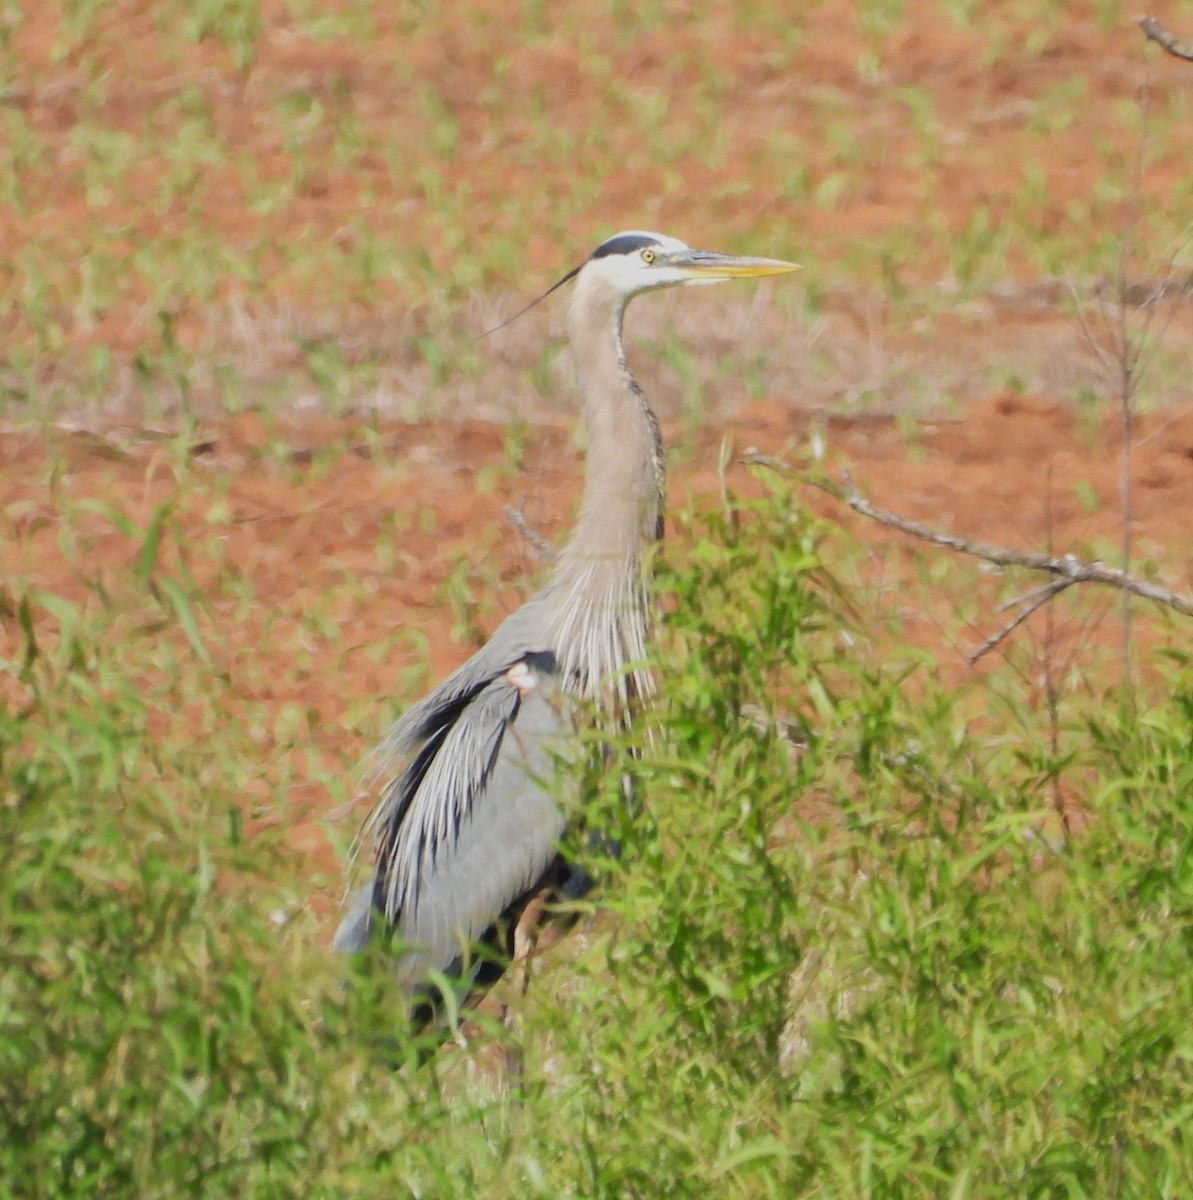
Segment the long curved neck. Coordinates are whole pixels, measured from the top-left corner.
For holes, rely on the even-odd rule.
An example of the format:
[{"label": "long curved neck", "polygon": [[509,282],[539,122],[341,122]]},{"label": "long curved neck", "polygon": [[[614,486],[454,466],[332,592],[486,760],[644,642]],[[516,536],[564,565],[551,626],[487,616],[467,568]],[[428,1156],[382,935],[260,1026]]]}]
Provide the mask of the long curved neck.
[{"label": "long curved neck", "polygon": [[664,450],[657,420],[627,366],[620,336],[624,302],[606,292],[577,288],[569,314],[569,329],[588,437],[586,484],[576,523],[547,590],[552,641],[569,688],[595,699],[609,698],[619,708],[653,689],[644,669],[627,677],[617,674],[629,663],[640,662],[644,656],[648,619],[644,572],[644,555],[660,535],[665,479]]}]

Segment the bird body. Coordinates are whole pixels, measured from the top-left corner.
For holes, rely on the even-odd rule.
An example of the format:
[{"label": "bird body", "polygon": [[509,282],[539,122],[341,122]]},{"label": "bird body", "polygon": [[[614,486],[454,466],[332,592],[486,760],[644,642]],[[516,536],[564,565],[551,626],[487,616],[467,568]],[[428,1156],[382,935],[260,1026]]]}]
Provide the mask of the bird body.
[{"label": "bird body", "polygon": [[397,721],[376,754],[376,768],[387,773],[399,764],[364,829],[375,845],[376,866],[371,879],[354,892],[332,948],[348,952],[364,949],[379,915],[400,938],[404,951],[396,966],[399,980],[413,991],[434,971],[448,970],[515,900],[532,888],[554,861],[566,825],[550,784],[573,744],[566,736],[573,730],[554,653],[545,648],[545,596],[528,601],[506,619],[482,648]]},{"label": "bird body", "polygon": [[665,478],[664,448],[657,420],[626,362],[621,334],[624,309],[634,295],[658,288],[796,270],[794,263],[706,254],[661,234],[634,231],[613,236],[550,290],[576,278],[568,325],[588,438],[586,485],[575,526],[546,589],[508,617],[479,651],[397,721],[377,753],[377,768],[387,781],[363,832],[375,851],[372,878],[355,892],[332,945],[346,951],[361,949],[378,923],[400,939],[399,979],[413,991],[433,972],[449,970],[505,911],[536,885],[555,862],[566,823],[552,787],[559,764],[576,752],[571,697],[587,701],[601,718],[616,727],[654,690],[645,662],[649,620],[646,571],[651,546],[661,534]]}]

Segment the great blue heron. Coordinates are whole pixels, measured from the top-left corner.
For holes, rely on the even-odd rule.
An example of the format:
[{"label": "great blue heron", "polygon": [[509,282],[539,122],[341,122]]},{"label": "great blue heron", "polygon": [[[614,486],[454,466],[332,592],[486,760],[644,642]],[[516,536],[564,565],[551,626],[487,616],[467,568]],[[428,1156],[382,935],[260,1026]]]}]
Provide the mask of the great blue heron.
[{"label": "great blue heron", "polygon": [[361,949],[378,924],[401,943],[398,977],[413,993],[435,972],[451,969],[509,908],[536,888],[554,867],[566,822],[549,785],[553,761],[571,732],[567,697],[587,700],[603,718],[620,722],[653,687],[644,663],[649,617],[643,559],[661,534],[665,476],[664,449],[656,417],[628,367],[622,343],[623,311],[640,292],[786,273],[798,265],[776,260],[701,252],[665,235],[631,230],[608,239],[543,295],[575,279],[568,329],[588,436],[586,485],[577,521],[546,589],[511,614],[479,651],[397,721],[378,753],[380,772],[388,780],[362,834],[373,842],[373,877],[353,893],[333,946],[346,952]]}]

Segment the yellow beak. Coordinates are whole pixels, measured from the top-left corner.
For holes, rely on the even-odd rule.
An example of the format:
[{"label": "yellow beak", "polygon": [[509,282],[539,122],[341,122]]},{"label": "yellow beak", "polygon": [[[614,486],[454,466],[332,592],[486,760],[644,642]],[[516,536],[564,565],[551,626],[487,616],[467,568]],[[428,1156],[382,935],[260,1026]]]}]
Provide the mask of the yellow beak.
[{"label": "yellow beak", "polygon": [[677,269],[691,279],[709,280],[780,275],[803,269],[801,265],[781,260],[757,257],[723,255],[709,252],[686,250],[667,256],[665,265]]}]

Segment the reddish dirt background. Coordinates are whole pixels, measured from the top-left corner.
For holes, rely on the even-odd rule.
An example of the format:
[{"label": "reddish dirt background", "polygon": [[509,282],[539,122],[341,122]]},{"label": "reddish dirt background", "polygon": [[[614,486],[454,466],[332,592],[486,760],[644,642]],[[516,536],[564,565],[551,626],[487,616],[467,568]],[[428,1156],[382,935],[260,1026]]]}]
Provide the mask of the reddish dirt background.
[{"label": "reddish dirt background", "polygon": [[[579,490],[583,464],[563,424],[533,431],[521,473],[484,497],[476,491],[476,473],[502,459],[506,430],[494,424],[381,426],[377,442],[367,449],[354,422],[308,417],[274,423],[244,414],[207,427],[195,455],[222,484],[226,556],[251,584],[254,603],[248,615],[221,623],[232,602],[218,602],[205,630],[218,665],[231,676],[226,709],[233,719],[241,702],[308,709],[315,755],[331,771],[365,753],[412,652],[375,661],[365,652],[398,625],[411,625],[428,635],[431,678],[440,677],[470,653],[470,645],[451,639],[452,621],[438,592],[457,555],[483,551],[485,574],[503,581],[489,625],[524,597],[538,568],[526,542],[505,527],[501,505],[526,501],[544,533],[557,537],[565,527]],[[892,419],[814,419],[874,502],[959,534],[1013,547],[1042,548],[1049,533],[1057,552],[1105,544],[1117,537],[1118,451],[1112,422],[1084,426],[1064,404],[1004,393],[977,405],[961,419],[923,424],[913,452]],[[145,527],[157,505],[174,496],[182,545],[216,535],[207,518],[214,492],[200,482],[179,489],[166,454],[140,430],[114,430],[103,436],[58,428],[0,431],[0,560],[5,576],[81,600],[88,590],[80,571],[58,549],[63,520],[54,495],[116,499],[135,522]],[[848,526],[871,551],[862,575],[882,587],[867,603],[881,655],[883,615],[899,614],[903,637],[937,652],[944,677],[959,681],[999,668],[998,654],[970,669],[964,657],[1004,619],[993,615],[997,582],[978,580],[979,609],[989,614],[972,632],[958,627],[950,608],[973,597],[928,593],[915,577],[915,559],[943,554],[853,516],[811,488],[803,497],[817,513]],[[1134,458],[1135,494],[1132,527],[1140,553],[1155,553],[1173,587],[1193,591],[1193,409],[1141,418]],[[262,654],[265,622],[276,632],[271,645],[298,644],[302,617],[316,599],[341,585],[346,571],[366,585],[334,615],[340,632],[322,669]],[[304,870],[335,876],[338,867],[321,825],[332,805],[322,785],[302,782],[304,754],[291,751],[289,766],[296,775],[288,835],[306,860]],[[807,442],[813,420],[777,402],[743,411],[727,428],[738,447],[779,455]],[[118,593],[138,548],[98,516],[89,532],[85,571]],[[720,432],[703,434],[671,477],[672,502],[717,496]],[[379,564],[374,548],[386,515],[426,506],[439,516],[436,530],[403,534],[403,559],[396,568]],[[1112,620],[1093,628],[1076,622],[1057,635],[1058,656],[1081,642],[1090,657],[1117,637]],[[20,636],[10,605],[0,623],[0,654],[16,652]],[[748,469],[738,466],[729,471],[730,486],[743,497],[761,491]],[[199,587],[212,584],[213,571],[198,554],[189,556]],[[1088,687],[1114,682],[1117,668],[1092,667]],[[277,750],[266,742],[260,748],[272,771],[283,770]],[[315,468],[312,451],[342,448]],[[1078,499],[1079,485],[1098,499],[1096,508]],[[1161,635],[1144,634],[1145,659]],[[335,815],[351,829],[360,811]],[[1051,502],[1042,481],[1051,470]],[[332,889],[316,903],[325,912]]]},{"label": "reddish dirt background", "polygon": [[[311,671],[286,660],[259,663],[250,700],[277,705],[298,702],[318,715],[313,740],[331,763],[363,753],[370,735],[347,722],[354,705],[391,696],[399,662],[374,662],[361,652],[398,624],[421,628],[429,638],[431,677],[439,677],[466,656],[470,647],[453,640],[438,591],[456,555],[482,550],[506,590],[496,601],[492,625],[524,592],[535,563],[517,536],[486,536],[503,527],[501,504],[534,497],[527,514],[546,534],[558,536],[573,510],[583,469],[566,421],[532,430],[522,478],[481,496],[476,472],[503,459],[505,430],[482,422],[379,426],[380,459],[365,448],[360,422],[286,413],[205,418],[194,457],[226,484],[226,550],[252,585],[260,613],[231,624],[214,651],[227,663],[257,656],[264,619],[297,629],[305,608],[350,571],[369,585],[350,611],[336,613],[345,646],[333,670]],[[804,443],[814,421],[874,502],[954,532],[1010,546],[1078,549],[1118,538],[1119,433],[1110,415],[1087,419],[1059,398],[999,392],[960,415],[922,423],[914,438],[890,415],[873,418],[810,415],[780,396],[736,412],[727,425],[738,446],[781,454]],[[809,18],[808,61],[815,78],[855,94],[858,112],[867,113],[880,87],[930,80],[938,105],[965,126],[966,148],[941,177],[961,225],[976,203],[1002,193],[1008,171],[1018,171],[1034,100],[1078,71],[1090,79],[1090,128],[1119,128],[1112,115],[1138,84],[1139,47],[1117,31],[1095,32],[1087,19],[1048,54],[975,75],[973,36],[931,19],[929,6],[908,4],[914,22],[895,47],[899,78],[861,85],[855,64],[864,47],[841,4],[823,4]],[[204,488],[178,489],[164,453],[141,429],[71,427],[0,427],[0,578],[81,598],[79,570],[59,552],[62,488],[75,500],[115,498],[142,527],[161,501],[177,493],[183,539],[209,538]],[[251,74],[235,78],[218,46],[196,44],[191,61],[170,65],[174,77],[194,79],[208,92],[223,135],[268,175],[280,152],[253,113],[293,80],[347,79],[372,120],[383,126],[395,112],[394,80],[374,62],[350,59],[342,46],[301,44],[288,37],[279,5]],[[1193,589],[1193,409],[1167,408],[1141,419],[1135,432],[1132,529],[1141,553],[1155,553],[1174,588]],[[753,228],[759,215],[742,207],[732,184],[745,179],[763,196],[758,137],[778,107],[813,146],[814,170],[824,167],[811,112],[798,104],[800,80],[769,75],[763,45],[735,38],[726,163],[696,185],[725,185],[725,201],[706,215],[726,230]],[[216,182],[207,192],[201,219],[233,242],[342,237],[344,213],[359,201],[343,189],[371,189],[381,198],[367,210],[380,233],[398,236],[413,226],[436,231],[434,217],[394,195],[383,163],[371,179],[316,178],[282,224],[250,222],[233,178]],[[533,162],[514,173],[480,169],[491,148],[489,114],[470,99],[469,78],[486,73],[494,29],[460,34],[459,44],[419,45],[417,69],[450,81],[463,128],[455,181],[469,181],[477,214],[512,193],[542,191]],[[909,637],[939,649],[948,676],[965,678],[964,653],[999,625],[995,616],[961,649],[943,613],[951,598],[917,597],[910,589],[912,552],[902,538],[852,517],[811,490],[807,503],[876,547],[873,571]],[[863,194],[835,209],[809,207],[773,217],[798,222],[802,237],[841,246],[916,219],[921,199],[907,171],[874,170]],[[145,6],[123,5],[87,68],[116,72],[122,81],[117,124],[136,132],[170,81],[152,51],[155,26]],[[68,60],[47,83],[52,26],[32,14],[17,34],[17,48],[37,78],[15,100],[40,127],[58,131],[65,156],[80,82]],[[662,167],[637,162],[606,189],[588,220],[683,228],[687,201],[659,186]],[[0,227],[0,253],[7,257],[35,238],[70,238],[97,218],[50,163],[21,220]],[[555,103],[582,110],[586,100],[572,49],[563,42],[529,53],[505,45],[520,96],[545,88]],[[1060,139],[1048,165],[1051,207],[1040,220],[1061,221],[1068,198],[1089,195],[1099,167],[1077,136]],[[672,500],[716,495],[720,429],[699,436],[672,473]],[[410,532],[399,568],[383,567],[373,551],[385,515],[421,506],[439,515],[434,533]],[[663,31],[634,43],[626,75],[663,72],[658,81],[682,94],[683,71]],[[317,786],[298,787],[310,814],[291,834],[313,869],[337,870],[318,822],[330,805]],[[142,297],[130,295],[95,327],[72,331],[74,343],[133,347]],[[130,543],[99,521],[87,551],[87,570],[116,580],[130,568]],[[159,230],[184,214],[126,210],[99,214],[104,222]],[[529,261],[547,272],[559,266],[559,245],[542,237],[531,241]],[[891,163],[913,147],[909,128],[893,126],[870,133],[891,139]],[[0,654],[20,643],[12,608],[0,605]],[[202,312],[180,313],[179,333],[197,344],[207,333]],[[929,244],[910,271],[933,277],[941,257]],[[995,309],[987,333],[1036,320]],[[1114,634],[1105,622],[1076,636],[1106,643]],[[730,481],[747,495],[759,487],[739,468]],[[651,195],[647,220],[625,220]],[[315,470],[313,451],[341,447]],[[430,241],[433,260],[451,252]],[[1164,191],[1163,169],[1148,184]],[[1052,309],[1037,324],[1060,320]],[[703,35],[716,43],[716,22]]]},{"label": "reddish dirt background", "polygon": [[[350,111],[376,146],[423,147],[434,135],[428,88],[459,125],[455,150],[436,166],[450,195],[466,197],[473,247],[500,235],[527,236],[527,267],[546,276],[559,273],[562,252],[590,246],[599,226],[661,228],[731,246],[734,234],[766,230],[768,244],[848,262],[852,271],[914,287],[947,274],[949,239],[980,213],[996,228],[1029,168],[1044,175],[1037,226],[1050,231],[1072,227],[1071,204],[1091,201],[1105,163],[1094,143],[1120,147],[1119,166],[1133,159],[1139,87],[1150,78],[1153,113],[1180,112],[1190,69],[1153,51],[1130,24],[1103,26],[1094,3],[1068,3],[1063,21],[1026,28],[1010,5],[987,5],[965,29],[927,0],[908,0],[890,36],[868,37],[848,0],[809,3],[778,30],[741,29],[730,4],[671,5],[666,24],[623,43],[614,29],[565,11],[590,41],[551,31],[527,36],[522,5],[496,0],[462,7],[460,19],[425,36],[400,4],[376,7],[372,42],[307,37],[283,0],[261,0],[261,28],[250,64],[242,67],[215,36],[163,39],[163,22],[180,15],[137,0],[103,6],[86,41],[72,43],[57,5],[28,6],[9,38],[4,104],[23,114],[48,148],[21,181],[21,202],[0,201],[0,268],[19,286],[23,251],[45,247],[52,258],[86,254],[89,237],[100,234],[115,256],[130,257],[146,238],[167,239],[198,227],[257,266],[273,303],[319,307],[325,280],[292,275],[285,266],[287,245],[350,247],[359,220],[382,242],[418,243],[436,270],[446,273],[462,251],[460,222],[378,152],[337,167],[325,128],[305,150],[314,162],[290,202],[264,214],[251,205],[251,185],[291,181],[295,169],[274,107],[281,97],[310,94],[331,112]],[[187,197],[165,204],[131,198],[155,196],[176,114],[166,107],[189,88],[200,94],[222,157],[204,166]],[[554,213],[575,182],[573,164],[546,165],[526,149],[537,145],[532,114],[540,110],[586,154],[594,134],[605,145],[609,168],[590,204],[560,225]],[[125,355],[154,336],[149,283],[137,280],[96,319],[65,319],[68,350],[99,344]],[[132,161],[120,195],[89,197],[81,149],[71,136],[82,114],[114,134],[153,139],[154,149]],[[1142,191],[1161,203],[1188,171],[1189,131],[1182,121],[1151,147]],[[642,143],[638,101],[673,96],[666,118],[667,135],[699,147],[677,163],[657,161]],[[1057,91],[1084,81],[1082,128],[1050,132],[1035,121]],[[371,311],[411,306],[410,281],[380,276],[359,293],[335,300]],[[836,205],[784,194],[796,151],[813,187],[845,169],[846,196]],[[191,300],[169,315],[183,345],[204,346],[219,305]],[[687,110],[681,99],[711,67],[723,88],[707,153],[699,141],[709,115]],[[922,232],[914,258],[878,267],[861,249],[899,228]],[[910,88],[930,97],[942,149],[927,161],[905,94]],[[825,99],[851,130],[855,164],[824,133]],[[0,329],[10,347],[29,338],[19,304],[0,309]],[[798,26],[798,52],[779,55],[787,25]],[[248,284],[229,276],[218,299],[232,302]],[[882,55],[869,74],[859,66],[878,46]],[[771,137],[778,131],[795,150],[777,153]],[[1036,39],[1031,53],[1018,53],[1013,38]],[[1029,265],[1012,249],[1011,273]],[[1154,15],[1182,22],[1160,2]]]}]

